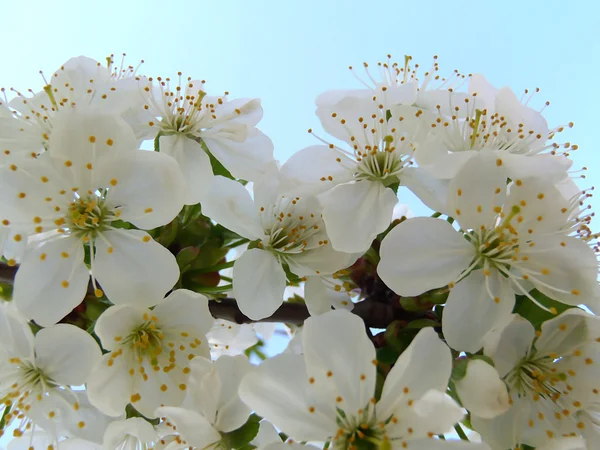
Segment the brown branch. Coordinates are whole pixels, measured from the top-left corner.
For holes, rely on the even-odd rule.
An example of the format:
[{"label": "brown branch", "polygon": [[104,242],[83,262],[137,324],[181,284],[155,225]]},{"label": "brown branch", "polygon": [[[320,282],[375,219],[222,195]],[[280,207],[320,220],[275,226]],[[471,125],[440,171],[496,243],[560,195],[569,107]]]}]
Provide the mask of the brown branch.
[{"label": "brown branch", "polygon": [[[258,320],[253,320],[244,315],[239,309],[235,299],[231,298],[209,301],[209,309],[214,318],[226,320],[240,324],[262,322],[274,322],[301,325],[310,315],[305,305],[300,303],[283,303],[271,316]],[[354,305],[353,313],[362,318],[368,328],[386,328],[392,321],[400,319],[409,319],[406,315],[411,313],[399,310],[389,303],[378,302],[368,299]],[[12,284],[18,267],[0,263],[0,282]],[[93,288],[90,284],[88,291],[93,294]]]}]

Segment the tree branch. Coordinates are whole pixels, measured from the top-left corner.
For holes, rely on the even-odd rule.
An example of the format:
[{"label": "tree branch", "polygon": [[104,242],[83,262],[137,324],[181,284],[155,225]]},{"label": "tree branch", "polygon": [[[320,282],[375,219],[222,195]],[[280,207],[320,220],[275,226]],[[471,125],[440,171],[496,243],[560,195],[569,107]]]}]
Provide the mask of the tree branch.
[{"label": "tree branch", "polygon": [[[209,309],[214,318],[226,320],[240,324],[262,322],[274,322],[301,325],[310,315],[305,305],[300,303],[284,303],[269,317],[258,320],[253,320],[244,315],[239,309],[235,299],[230,298],[209,301]],[[372,328],[385,328],[395,320],[409,320],[413,314],[399,309],[392,304],[367,299],[354,305],[353,313],[362,318],[366,326]],[[0,282],[4,283],[13,284],[18,267],[0,263]],[[93,295],[93,289],[90,282],[89,291]]]}]

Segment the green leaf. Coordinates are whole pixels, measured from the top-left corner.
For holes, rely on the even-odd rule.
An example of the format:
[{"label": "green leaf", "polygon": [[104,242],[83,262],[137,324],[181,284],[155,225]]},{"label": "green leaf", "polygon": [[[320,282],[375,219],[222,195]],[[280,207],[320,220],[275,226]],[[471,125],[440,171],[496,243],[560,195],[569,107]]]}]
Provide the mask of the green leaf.
[{"label": "green leaf", "polygon": [[556,314],[546,311],[539,307],[528,298],[525,296],[517,296],[515,306],[513,312],[528,320],[534,326],[536,330],[539,330],[544,322],[555,317],[568,309],[575,308],[575,306],[568,305],[561,303],[546,296],[537,290],[533,290],[529,294],[538,302],[545,307],[556,312]]},{"label": "green leaf", "polygon": [[252,414],[246,423],[236,430],[223,434],[223,440],[229,448],[236,449],[256,448],[252,446],[249,446],[250,442],[256,437],[259,429],[259,423],[262,417]]}]

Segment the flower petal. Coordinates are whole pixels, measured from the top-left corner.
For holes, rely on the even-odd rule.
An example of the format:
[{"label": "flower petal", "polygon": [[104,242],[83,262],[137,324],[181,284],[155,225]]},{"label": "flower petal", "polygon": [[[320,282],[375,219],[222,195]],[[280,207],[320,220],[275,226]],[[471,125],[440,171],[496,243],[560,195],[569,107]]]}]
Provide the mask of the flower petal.
[{"label": "flower petal", "polygon": [[297,440],[327,440],[335,433],[338,427],[335,421],[335,409],[328,410],[317,408],[312,403],[310,399],[308,378],[303,356],[291,354],[281,354],[266,360],[255,370],[247,374],[241,382],[239,392],[243,401],[258,414],[268,420],[279,429]]},{"label": "flower petal", "polygon": [[208,306],[208,300],[205,296],[186,289],[178,289],[173,291],[160,303],[153,310],[153,314],[159,319],[161,328],[179,330],[189,326],[195,327],[201,334],[206,335],[210,330],[213,325],[214,320],[210,313]]},{"label": "flower petal", "polygon": [[444,286],[456,280],[459,276],[469,265],[475,256],[475,250],[449,223],[443,220],[431,218],[413,218],[405,221],[396,226],[382,241],[380,251],[381,260],[377,269],[379,275],[386,285],[399,295],[406,296],[413,296],[418,295],[428,290]]},{"label": "flower petal", "polygon": [[89,280],[89,272],[84,262],[84,252],[79,239],[72,237],[54,239],[29,251],[24,257],[15,277],[13,299],[18,309],[30,320],[35,320],[38,325],[45,326],[53,325],[64,317],[84,299]]},{"label": "flower petal", "polygon": [[[370,246],[374,238],[388,227],[391,221],[394,206],[398,203],[398,199],[392,190],[383,186],[380,182],[361,181],[357,182],[339,185],[329,192],[324,194],[320,197],[323,207],[323,218],[334,250],[350,253],[357,253],[366,251]],[[352,220],[347,219],[352,216]]]},{"label": "flower petal", "polygon": [[497,270],[493,270],[489,276],[485,276],[483,270],[475,270],[452,288],[448,297],[442,318],[442,329],[448,345],[456,350],[474,353],[482,348],[484,335],[499,324],[505,322],[510,315],[515,303],[515,296],[508,279],[504,278]]},{"label": "flower petal", "polygon": [[337,398],[337,407],[352,415],[361,409],[367,407],[374,394],[376,371],[373,362],[375,358],[375,349],[364,330],[364,323],[359,317],[347,311],[338,310],[311,317],[305,321],[303,333],[303,347],[308,376],[314,379],[313,386],[317,389],[322,389],[325,395],[331,395],[330,402],[336,405],[336,397],[341,397],[341,401]]},{"label": "flower petal", "polygon": [[285,162],[280,171],[282,179],[285,184],[284,189],[305,195],[314,195],[328,191],[338,184],[347,182],[353,179],[353,173],[356,163],[339,151],[324,145],[318,145],[305,148],[295,153]]},{"label": "flower petal", "polygon": [[507,175],[503,161],[503,156],[490,151],[480,151],[465,163],[450,183],[448,190],[448,208],[450,213],[460,224],[463,229],[478,229],[482,226],[489,228],[494,225],[497,213],[494,208],[503,206],[506,196],[506,187]]},{"label": "flower petal", "polygon": [[83,385],[87,380],[95,365],[99,363],[102,355],[99,347],[95,340],[86,332],[75,326],[67,324],[59,324],[52,327],[39,330],[35,337],[35,361],[37,366],[43,370],[44,374],[60,384],[75,386]]},{"label": "flower petal", "polygon": [[202,449],[206,448],[215,443],[221,440],[221,435],[204,416],[194,411],[182,408],[165,406],[157,409],[155,413],[156,416],[165,416],[175,427],[179,435],[186,441],[187,445]]},{"label": "flower petal", "polygon": [[161,136],[160,141],[161,151],[173,157],[177,162],[187,185],[187,191],[183,199],[184,203],[189,205],[198,203],[204,199],[208,193],[213,176],[212,167],[208,156],[199,143],[185,136],[178,134],[170,136]]},{"label": "flower petal", "polygon": [[122,155],[117,159],[113,159],[101,165],[98,169],[97,179],[101,186],[110,186],[116,182],[116,185],[108,190],[107,200],[110,204],[120,206],[121,219],[133,223],[136,227],[144,229],[152,229],[166,224],[175,218],[183,206],[185,187],[180,170],[175,160],[167,155],[156,152],[144,151],[137,151]]},{"label": "flower petal", "polygon": [[[408,347],[400,356],[386,378],[380,400],[377,406],[377,413],[383,417],[389,417],[393,414],[397,414],[405,408],[406,402],[410,399],[415,400],[420,398],[431,388],[442,392],[446,390],[452,367],[452,360],[450,349],[439,338],[432,328],[427,327],[421,330]],[[421,358],[422,354],[427,354],[427,358]]]},{"label": "flower petal", "polygon": [[273,144],[270,138],[256,128],[247,127],[244,140],[238,142],[238,138],[230,135],[226,125],[220,133],[212,133],[213,129],[202,134],[202,137],[210,151],[230,172],[234,177],[246,180],[254,181],[260,179],[267,171],[270,166],[275,166],[275,161],[273,155]]},{"label": "flower petal", "polygon": [[471,360],[468,364],[465,376],[462,379],[455,381],[456,390],[464,407],[468,409],[471,414],[484,418],[492,418],[505,412],[510,407],[509,398],[506,386],[499,376],[494,367],[482,360]]},{"label": "flower petal", "polygon": [[170,251],[150,238],[146,232],[139,230],[117,230],[102,232],[103,239],[96,239],[96,251],[93,266],[93,275],[100,283],[105,293],[112,303],[119,304],[131,304],[143,306],[149,306],[156,305],[173,286],[179,278],[179,268],[173,255]]},{"label": "flower petal", "polygon": [[286,285],[286,275],[280,264],[272,253],[258,249],[246,250],[235,262],[233,270],[233,292],[241,312],[253,320],[258,320],[270,316],[283,302],[283,297]]},{"label": "flower petal", "polygon": [[209,193],[202,203],[202,213],[216,222],[241,236],[251,239],[261,239],[264,235],[257,209],[248,191],[239,183],[221,176],[216,176],[213,180]]}]

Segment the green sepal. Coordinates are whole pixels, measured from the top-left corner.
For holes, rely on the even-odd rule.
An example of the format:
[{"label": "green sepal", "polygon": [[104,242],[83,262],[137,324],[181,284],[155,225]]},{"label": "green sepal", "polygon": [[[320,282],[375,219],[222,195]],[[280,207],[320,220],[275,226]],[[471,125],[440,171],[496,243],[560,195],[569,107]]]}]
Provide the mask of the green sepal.
[{"label": "green sepal", "polygon": [[222,441],[226,448],[241,450],[244,449],[252,449],[257,448],[249,443],[257,436],[259,429],[259,424],[261,417],[255,414],[251,414],[246,423],[236,430],[222,434]]},{"label": "green sepal", "polygon": [[158,425],[160,422],[160,418],[150,419],[146,417],[138,411],[133,406],[130,402],[125,408],[126,416],[127,419],[135,417],[141,418],[145,420],[149,423],[154,426]]}]

